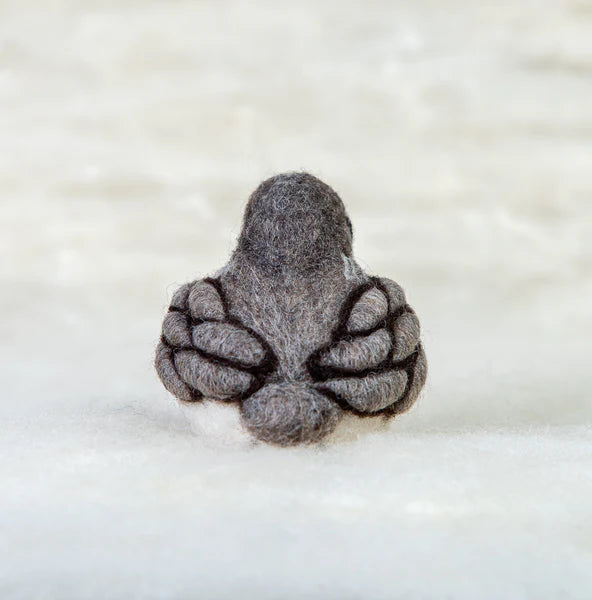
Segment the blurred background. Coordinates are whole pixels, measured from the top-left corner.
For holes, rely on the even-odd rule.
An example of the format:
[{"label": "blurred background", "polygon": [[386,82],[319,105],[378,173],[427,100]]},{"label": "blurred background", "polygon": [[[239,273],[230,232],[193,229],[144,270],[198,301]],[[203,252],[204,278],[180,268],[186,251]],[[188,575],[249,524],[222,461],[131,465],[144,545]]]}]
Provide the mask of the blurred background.
[{"label": "blurred background", "polygon": [[[0,590],[4,598],[185,598],[201,592],[205,597],[442,598],[589,598],[592,591],[592,416],[590,358],[592,351],[592,5],[589,0],[491,1],[436,0],[343,2],[34,0],[0,1],[0,281],[0,349],[3,392],[0,401],[0,550],[7,551],[0,567]],[[232,251],[247,197],[263,178],[287,170],[308,170],[338,190],[353,219],[356,256],[369,272],[397,279],[421,318],[431,372],[422,400],[387,431],[337,448],[239,451],[203,448],[152,371],[153,352],[166,306],[177,285],[218,270]]]}]

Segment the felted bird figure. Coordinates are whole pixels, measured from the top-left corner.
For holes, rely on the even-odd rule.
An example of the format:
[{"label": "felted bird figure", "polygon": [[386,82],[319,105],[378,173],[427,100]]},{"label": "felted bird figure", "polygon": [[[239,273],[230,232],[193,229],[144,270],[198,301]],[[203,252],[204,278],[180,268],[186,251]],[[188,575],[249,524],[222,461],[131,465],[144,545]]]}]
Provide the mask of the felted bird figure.
[{"label": "felted bird figure", "polygon": [[156,350],[155,368],[166,389],[183,402],[203,406],[201,429],[211,428],[224,436],[226,424],[252,439],[283,446],[320,441],[333,432],[345,418],[390,418],[407,410],[415,401],[427,378],[427,361],[420,339],[419,321],[400,286],[392,280],[366,274],[352,256],[352,226],[341,199],[333,189],[309,173],[285,173],[264,180],[249,197],[237,246],[228,263],[214,275],[184,285],[175,293],[163,322],[161,339]]}]

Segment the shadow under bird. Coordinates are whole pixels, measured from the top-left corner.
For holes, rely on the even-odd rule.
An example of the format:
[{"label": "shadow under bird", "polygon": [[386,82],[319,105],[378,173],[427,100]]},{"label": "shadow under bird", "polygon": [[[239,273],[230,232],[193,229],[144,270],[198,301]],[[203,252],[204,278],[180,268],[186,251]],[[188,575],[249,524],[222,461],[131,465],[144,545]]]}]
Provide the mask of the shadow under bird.
[{"label": "shadow under bird", "polygon": [[183,285],[174,295],[162,326],[162,336],[156,352],[156,369],[166,389],[184,403],[219,402],[237,412],[240,427],[255,439],[283,446],[320,441],[334,431],[345,416],[386,419],[407,410],[416,399],[427,378],[427,361],[420,340],[420,325],[400,286],[390,279],[367,275],[352,257],[352,227],[341,199],[333,189],[308,173],[286,173],[267,179],[253,192],[246,207],[242,231],[230,261],[213,276]]}]

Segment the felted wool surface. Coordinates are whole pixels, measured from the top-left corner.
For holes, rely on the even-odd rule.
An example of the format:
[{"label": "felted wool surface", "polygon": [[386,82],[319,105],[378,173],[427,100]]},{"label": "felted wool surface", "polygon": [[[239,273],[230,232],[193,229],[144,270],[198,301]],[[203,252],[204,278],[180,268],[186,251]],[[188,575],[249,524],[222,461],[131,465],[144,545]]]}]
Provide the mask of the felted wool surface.
[{"label": "felted wool surface", "polygon": [[[380,1],[343,4],[325,1],[285,3],[107,1],[69,2],[0,2],[0,380],[0,599],[5,600],[322,599],[589,600],[592,594],[592,461],[590,224],[592,216],[589,7],[580,0],[526,2]],[[354,253],[364,270],[402,283],[419,318],[431,372],[423,395],[409,412],[377,431],[313,447],[218,447],[196,432],[153,371],[159,324],[176,290],[225,263],[240,232],[242,203],[261,179],[287,170],[308,170],[333,186],[345,202],[355,228]]]},{"label": "felted wool surface", "polygon": [[[284,446],[321,441],[336,431],[346,414],[385,420],[410,409],[426,381],[427,361],[420,340],[419,320],[406,301],[404,291],[394,281],[366,275],[352,256],[352,225],[341,200],[332,188],[310,174],[291,172],[271,177],[258,186],[247,203],[241,235],[231,259],[214,277],[183,285],[173,297],[163,323],[161,339],[156,351],[155,368],[165,387],[183,403],[193,403],[193,417],[206,432],[215,417],[216,402],[232,404],[241,417],[227,434],[244,433],[243,437]],[[217,406],[225,419],[230,410],[228,406]],[[217,433],[223,428],[212,425]]]}]

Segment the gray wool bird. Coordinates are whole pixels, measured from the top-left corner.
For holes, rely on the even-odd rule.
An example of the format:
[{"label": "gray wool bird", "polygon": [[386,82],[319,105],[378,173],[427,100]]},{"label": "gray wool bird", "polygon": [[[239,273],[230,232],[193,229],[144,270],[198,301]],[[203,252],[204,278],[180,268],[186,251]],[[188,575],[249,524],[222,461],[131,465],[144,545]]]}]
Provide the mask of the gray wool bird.
[{"label": "gray wool bird", "polygon": [[346,413],[360,417],[391,417],[410,408],[426,381],[427,364],[420,340],[420,325],[400,286],[390,279],[368,276],[352,257],[352,226],[341,200],[333,189],[308,173],[287,173],[267,179],[253,192],[246,207],[242,231],[231,259],[215,276],[185,284],[175,293],[163,323],[161,340],[156,351],[156,369],[166,389],[184,403],[216,402],[232,407],[240,417],[240,426],[256,439],[282,446],[319,441],[333,431]]}]

